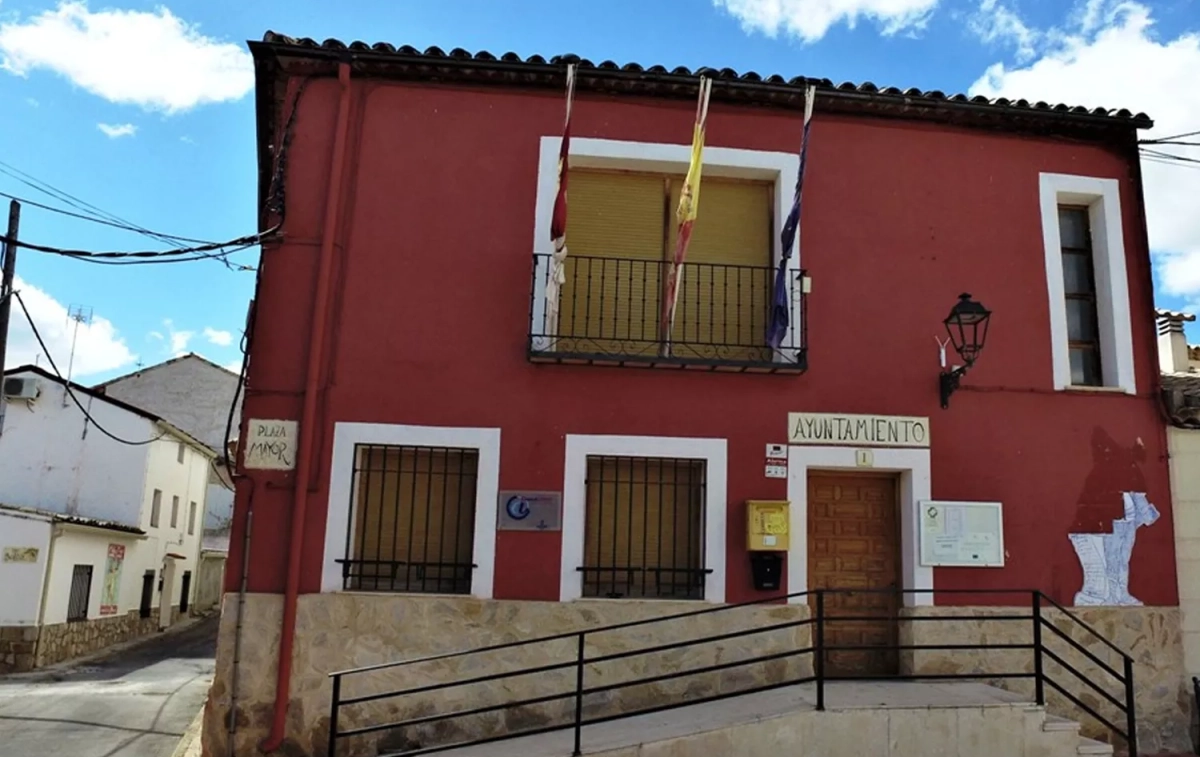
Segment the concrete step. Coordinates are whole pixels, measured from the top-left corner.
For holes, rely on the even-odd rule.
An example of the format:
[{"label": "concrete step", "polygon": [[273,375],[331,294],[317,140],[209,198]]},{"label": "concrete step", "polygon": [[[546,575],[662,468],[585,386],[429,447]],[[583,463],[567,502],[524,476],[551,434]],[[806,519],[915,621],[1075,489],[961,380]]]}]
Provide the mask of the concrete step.
[{"label": "concrete step", "polygon": [[1088,757],[1105,756],[1111,756],[1114,752],[1113,746],[1081,736],[1077,750],[1077,755],[1087,755]]},{"label": "concrete step", "polygon": [[1064,718],[1047,714],[1042,725],[1042,730],[1046,732],[1052,732],[1069,731],[1078,733],[1080,729],[1080,723]]}]

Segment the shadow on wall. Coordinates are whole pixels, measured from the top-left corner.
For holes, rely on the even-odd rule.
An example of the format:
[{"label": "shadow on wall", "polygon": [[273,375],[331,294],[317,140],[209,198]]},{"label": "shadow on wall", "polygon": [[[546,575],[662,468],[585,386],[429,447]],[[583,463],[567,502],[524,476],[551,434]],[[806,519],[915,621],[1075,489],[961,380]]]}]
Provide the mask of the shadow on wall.
[{"label": "shadow on wall", "polygon": [[1146,479],[1141,465],[1146,461],[1146,449],[1140,437],[1129,447],[1121,446],[1104,428],[1094,427],[1091,440],[1092,468],[1085,479],[1079,496],[1074,519],[1068,530],[1068,543],[1058,547],[1053,592],[1058,599],[1077,605],[1138,605],[1143,604],[1129,592],[1129,565],[1138,529],[1156,523],[1160,512],[1146,497]]}]

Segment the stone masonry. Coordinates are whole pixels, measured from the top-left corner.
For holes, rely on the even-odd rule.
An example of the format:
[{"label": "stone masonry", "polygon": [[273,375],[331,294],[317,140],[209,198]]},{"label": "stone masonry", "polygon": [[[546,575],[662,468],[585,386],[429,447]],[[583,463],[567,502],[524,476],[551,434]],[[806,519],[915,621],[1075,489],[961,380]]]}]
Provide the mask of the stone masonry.
[{"label": "stone masonry", "polygon": [[[148,618],[140,618],[137,609],[124,614],[42,626],[0,627],[0,674],[27,671],[78,657],[157,632],[159,625],[159,608],[153,608]],[[172,616],[178,620],[179,612],[175,606]]]}]

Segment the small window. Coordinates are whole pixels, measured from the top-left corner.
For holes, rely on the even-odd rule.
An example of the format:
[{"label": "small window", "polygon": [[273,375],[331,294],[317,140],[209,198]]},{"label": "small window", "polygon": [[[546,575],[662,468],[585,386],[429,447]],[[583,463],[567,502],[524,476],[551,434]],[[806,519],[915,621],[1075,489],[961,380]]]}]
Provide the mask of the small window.
[{"label": "small window", "polygon": [[180,498],[177,496],[172,496],[172,506],[170,522],[171,529],[178,527],[178,521],[180,502]]},{"label": "small window", "polygon": [[707,571],[704,565],[703,538],[706,466],[704,460],[591,456],[587,460],[584,566],[580,566],[584,597],[627,598],[702,599]]},{"label": "small window", "polygon": [[344,588],[356,590],[470,594],[472,576],[478,453],[475,449],[361,445],[357,449],[352,491],[356,494],[348,536],[347,559],[342,561]]},{"label": "small window", "polygon": [[181,464],[184,463],[185,457],[186,448],[184,442],[179,442],[177,449],[177,462]]},{"label": "small window", "polygon": [[67,622],[85,621],[88,617],[88,607],[91,588],[93,565],[74,565],[69,596]]},{"label": "small window", "polygon": [[157,527],[160,525],[162,498],[162,490],[155,489],[153,492],[152,507],[150,517],[150,527]]},{"label": "small window", "polygon": [[197,512],[197,503],[193,501],[189,503],[188,520],[188,526],[187,531],[188,535],[194,535],[195,531],[195,524]]},{"label": "small window", "polygon": [[1066,302],[1071,384],[1083,386],[1103,386],[1100,335],[1092,243],[1088,208],[1084,207],[1060,206],[1058,210],[1064,280],[1064,293]]}]

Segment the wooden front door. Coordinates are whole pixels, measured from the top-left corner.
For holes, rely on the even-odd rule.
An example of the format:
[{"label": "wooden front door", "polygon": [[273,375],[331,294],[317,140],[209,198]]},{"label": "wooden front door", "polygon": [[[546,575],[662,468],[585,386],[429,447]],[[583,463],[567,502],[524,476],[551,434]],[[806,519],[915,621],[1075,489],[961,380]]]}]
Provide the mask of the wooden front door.
[{"label": "wooden front door", "polygon": [[[897,481],[895,476],[817,474],[808,477],[808,589],[886,589],[898,587],[899,529],[897,501]],[[896,620],[867,618],[862,620],[835,620],[824,623],[825,646],[895,646],[898,636]],[[898,671],[898,656],[894,651],[865,649],[840,651],[830,649],[825,654],[825,674],[831,676],[860,676],[893,675]],[[824,612],[826,617],[871,616],[896,617],[900,604],[898,594],[889,592],[867,593],[825,593]],[[810,597],[810,605],[815,605],[815,595]]]}]

